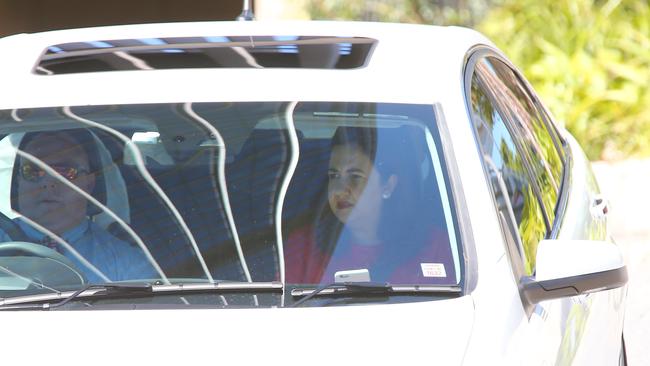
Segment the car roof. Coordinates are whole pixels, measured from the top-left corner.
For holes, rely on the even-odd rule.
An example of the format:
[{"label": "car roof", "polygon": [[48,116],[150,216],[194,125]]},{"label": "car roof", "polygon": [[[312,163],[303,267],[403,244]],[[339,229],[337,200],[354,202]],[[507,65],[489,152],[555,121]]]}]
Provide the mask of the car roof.
[{"label": "car roof", "polygon": [[[492,45],[489,40],[477,32],[466,28],[384,23],[312,21],[292,21],[274,22],[250,21],[246,22],[204,22],[126,25],[63,30],[10,36],[0,39],[0,53],[3,61],[0,73],[6,87],[0,91],[0,109],[66,105],[203,101],[248,101],[307,100],[400,102],[407,103],[431,103],[444,98],[449,92],[461,90],[464,62],[470,49],[477,45]],[[49,75],[38,75],[33,71],[45,51],[51,46],[69,43],[123,39],[152,39],[170,37],[204,37],[209,36],[289,36],[366,37],[377,41],[366,66],[351,69],[241,68],[216,68],[119,71]]]}]

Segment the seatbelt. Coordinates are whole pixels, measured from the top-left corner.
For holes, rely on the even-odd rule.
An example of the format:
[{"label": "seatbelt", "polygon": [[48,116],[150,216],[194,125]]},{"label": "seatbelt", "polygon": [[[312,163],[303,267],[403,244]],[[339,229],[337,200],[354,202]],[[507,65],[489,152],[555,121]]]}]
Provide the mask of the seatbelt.
[{"label": "seatbelt", "polygon": [[10,237],[12,241],[17,241],[32,242],[20,227],[19,227],[17,223],[10,219],[6,216],[0,212],[0,228]]}]

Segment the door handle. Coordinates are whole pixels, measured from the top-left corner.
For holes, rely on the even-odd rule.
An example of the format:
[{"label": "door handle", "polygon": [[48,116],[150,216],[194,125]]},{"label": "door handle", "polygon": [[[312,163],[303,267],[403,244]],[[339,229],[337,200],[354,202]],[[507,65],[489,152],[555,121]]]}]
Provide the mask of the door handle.
[{"label": "door handle", "polygon": [[592,203],[591,208],[590,208],[592,216],[596,218],[604,218],[608,215],[609,211],[609,202],[603,195],[597,195],[593,198]]}]

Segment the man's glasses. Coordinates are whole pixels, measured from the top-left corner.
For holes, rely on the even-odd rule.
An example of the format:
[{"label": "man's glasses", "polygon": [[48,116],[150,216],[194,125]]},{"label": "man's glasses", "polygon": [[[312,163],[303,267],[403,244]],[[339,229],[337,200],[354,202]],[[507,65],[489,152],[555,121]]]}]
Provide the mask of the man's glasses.
[{"label": "man's glasses", "polygon": [[[46,176],[47,172],[36,165],[26,162],[20,168],[20,174],[23,179],[30,182],[39,182]],[[80,174],[89,174],[88,170],[80,169],[74,166],[61,164],[59,165],[51,165],[50,167],[59,174],[64,177],[70,181],[77,179]]]}]

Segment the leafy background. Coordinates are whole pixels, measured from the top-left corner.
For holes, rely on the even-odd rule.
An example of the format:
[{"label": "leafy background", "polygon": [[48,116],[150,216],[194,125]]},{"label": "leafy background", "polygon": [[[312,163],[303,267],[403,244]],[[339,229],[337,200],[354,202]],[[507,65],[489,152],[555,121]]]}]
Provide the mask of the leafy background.
[{"label": "leafy background", "polygon": [[468,26],[479,30],[491,39],[521,70],[553,113],[557,122],[565,126],[579,141],[591,160],[617,160],[633,157],[650,157],[650,39],[650,4],[644,0],[458,0],[383,0],[379,1],[323,0],[303,0],[303,6],[310,19],[337,19]]}]

